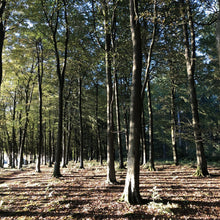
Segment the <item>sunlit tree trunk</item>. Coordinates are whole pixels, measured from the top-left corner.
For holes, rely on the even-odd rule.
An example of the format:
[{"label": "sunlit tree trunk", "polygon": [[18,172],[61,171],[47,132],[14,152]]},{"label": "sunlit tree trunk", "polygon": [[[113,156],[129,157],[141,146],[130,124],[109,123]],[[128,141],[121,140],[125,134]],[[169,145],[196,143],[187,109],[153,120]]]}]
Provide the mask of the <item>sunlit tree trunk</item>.
[{"label": "sunlit tree trunk", "polygon": [[43,132],[42,115],[42,110],[43,104],[42,95],[42,86],[43,68],[43,46],[41,40],[40,40],[36,42],[37,59],[38,69],[38,73],[37,71],[38,78],[38,82],[39,100],[39,140],[37,152],[37,159],[36,168],[36,172],[41,172],[40,167],[41,150],[43,147]]},{"label": "sunlit tree trunk", "polygon": [[48,133],[49,137],[48,143],[49,141],[48,146],[48,160],[49,158],[48,163],[48,167],[52,167],[52,135],[51,126],[50,115],[49,118],[49,135]]},{"label": "sunlit tree trunk", "polygon": [[121,129],[120,116],[119,103],[118,86],[118,80],[117,73],[114,74],[115,78],[115,101],[116,117],[117,133],[118,153],[119,151],[119,168],[122,169],[124,168],[123,159],[123,151],[122,146]]},{"label": "sunlit tree trunk", "polygon": [[115,183],[116,181],[115,169],[114,162],[114,144],[113,125],[113,95],[112,82],[111,61],[111,53],[110,55],[111,49],[111,39],[110,28],[108,22],[108,9],[108,1],[104,0],[103,8],[104,19],[105,39],[105,59],[106,77],[107,97],[107,182],[111,183]]},{"label": "sunlit tree trunk", "polygon": [[114,8],[112,16],[111,39],[112,43],[113,65],[114,85],[115,99],[115,105],[116,119],[117,135],[117,139],[119,158],[119,167],[120,169],[124,168],[123,159],[122,141],[121,136],[121,128],[119,103],[118,84],[117,64],[116,61],[117,57],[116,50],[116,10],[115,1],[113,0],[113,6]]},{"label": "sunlit tree trunk", "polygon": [[128,150],[129,146],[128,148],[129,144],[129,125],[128,120],[129,122],[128,115],[128,111],[129,110],[125,109],[124,116],[124,123],[125,129],[124,127],[125,131],[125,138],[126,146],[126,150]]},{"label": "sunlit tree trunk", "polygon": [[189,89],[190,101],[192,116],[192,122],[193,126],[195,143],[196,147],[197,167],[197,169],[195,175],[200,176],[206,176],[209,174],[207,168],[207,162],[205,156],[202,137],[201,132],[199,119],[198,106],[194,76],[195,68],[195,58],[196,60],[195,51],[195,36],[193,19],[191,9],[190,1],[188,0],[181,0],[180,10],[182,19],[183,19],[183,34],[184,38],[185,56],[187,72],[188,84]]},{"label": "sunlit tree trunk", "polygon": [[71,142],[72,130],[72,122],[71,124],[72,118],[70,114],[69,117],[69,121],[67,123],[67,131],[68,129],[67,133],[68,131],[67,136],[67,146],[66,159],[66,163],[67,165],[69,161],[72,160]]},{"label": "sunlit tree trunk", "polygon": [[96,153],[96,158],[97,162],[100,161],[101,166],[102,164],[102,149],[101,145],[100,130],[100,126],[98,117],[99,107],[99,101],[98,96],[99,92],[97,91],[99,91],[98,87],[98,83],[97,82],[95,86],[96,88],[96,138],[97,142]]},{"label": "sunlit tree trunk", "polygon": [[141,89],[142,87],[141,82],[142,62],[141,39],[140,27],[138,15],[138,0],[129,0],[130,16],[130,22],[132,39],[133,49],[133,58],[132,81],[131,95],[130,106],[130,122],[129,129],[130,127],[129,138],[129,144],[127,164],[127,172],[124,190],[123,194],[121,199],[129,203],[134,204],[138,204],[142,202],[142,199],[140,195],[139,188],[140,156],[140,143],[141,121],[142,104],[141,93]]},{"label": "sunlit tree trunk", "polygon": [[67,113],[67,101],[63,101],[65,102],[64,107],[64,114],[63,118],[64,128],[65,128],[67,129],[63,129],[62,148],[62,168],[66,168],[67,162],[67,156],[66,158],[67,150],[67,130],[68,124],[67,119],[68,121],[67,116],[68,118]]},{"label": "sunlit tree trunk", "polygon": [[145,126],[146,128],[145,119],[145,112],[143,107],[142,118],[142,127],[143,143],[143,154],[142,152],[143,156],[143,165],[146,165],[147,163],[147,146],[146,135]]},{"label": "sunlit tree trunk", "polygon": [[[29,86],[31,78],[29,78],[27,84],[26,88],[25,89],[25,124],[23,129],[21,133],[20,141],[19,152],[18,169],[22,169],[23,161],[23,155],[25,143],[27,131],[29,119],[30,104],[32,100],[32,96],[34,87],[34,84],[33,84],[31,89],[30,86]],[[33,66],[31,67],[33,68]],[[33,71],[33,69],[31,70]]]},{"label": "sunlit tree trunk", "polygon": [[78,91],[79,97],[79,111],[80,129],[79,128],[80,134],[80,167],[81,169],[84,168],[83,161],[84,160],[83,157],[83,146],[84,148],[83,144],[84,146],[83,131],[82,115],[82,80],[80,76],[79,81],[79,93]]},{"label": "sunlit tree trunk", "polygon": [[11,167],[14,168],[15,168],[15,153],[17,152],[17,148],[16,133],[15,125],[16,109],[16,105],[17,101],[16,99],[17,95],[16,90],[14,94],[13,107],[13,112],[12,119],[13,123],[12,130],[12,158]]},{"label": "sunlit tree trunk", "polygon": [[43,137],[44,141],[43,147],[44,151],[44,165],[48,164],[47,163],[47,131],[46,133],[47,127],[45,126],[47,126],[45,121],[44,127],[45,131],[44,138]]},{"label": "sunlit tree trunk", "polygon": [[149,123],[149,169],[150,171],[154,171],[155,170],[154,161],[154,137],[153,120],[153,113],[152,104],[151,93],[150,80],[148,80],[147,85],[147,90],[148,106]]},{"label": "sunlit tree trunk", "polygon": [[174,81],[172,80],[171,97],[171,113],[170,111],[171,115],[171,140],[173,155],[173,160],[175,165],[178,165],[178,157],[177,153],[176,136],[176,115],[175,111],[176,113],[175,102],[175,88]]}]

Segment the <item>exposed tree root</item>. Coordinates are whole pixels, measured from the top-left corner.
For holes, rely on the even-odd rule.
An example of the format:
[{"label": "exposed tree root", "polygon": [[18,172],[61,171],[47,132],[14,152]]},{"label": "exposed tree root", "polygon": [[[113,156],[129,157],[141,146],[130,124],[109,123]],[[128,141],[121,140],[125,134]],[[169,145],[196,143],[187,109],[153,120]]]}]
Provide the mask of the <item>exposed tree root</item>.
[{"label": "exposed tree root", "polygon": [[204,170],[201,169],[203,168],[197,167],[197,169],[195,173],[194,172],[194,176],[199,177],[205,177],[209,175],[208,171]]},{"label": "exposed tree root", "polygon": [[141,194],[133,193],[130,192],[130,195],[123,193],[119,200],[121,202],[126,202],[132,205],[141,204],[143,204],[143,200],[140,195]]},{"label": "exposed tree root", "polygon": [[148,167],[149,172],[150,171],[155,171],[156,170],[154,166],[150,165]]}]

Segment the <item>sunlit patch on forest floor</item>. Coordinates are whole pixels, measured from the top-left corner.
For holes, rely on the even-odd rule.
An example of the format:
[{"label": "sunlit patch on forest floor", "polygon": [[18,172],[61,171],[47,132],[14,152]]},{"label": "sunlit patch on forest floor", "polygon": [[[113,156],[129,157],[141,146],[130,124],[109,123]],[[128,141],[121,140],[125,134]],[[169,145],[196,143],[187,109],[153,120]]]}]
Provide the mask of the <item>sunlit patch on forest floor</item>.
[{"label": "sunlit patch on forest floor", "polygon": [[126,173],[126,170],[117,170],[117,185],[108,185],[106,182],[106,168],[92,164],[85,164],[85,169],[79,169],[77,164],[72,164],[61,170],[63,175],[60,179],[52,178],[53,169],[45,166],[41,166],[42,173],[35,173],[34,167],[25,167],[23,171],[4,169],[0,169],[0,218],[3,219],[154,219],[220,219],[220,168],[209,167],[210,177],[200,178],[193,176],[195,169],[188,166],[158,165],[156,171],[151,172],[141,168],[140,179],[140,191],[142,196],[146,203],[141,205],[129,205],[119,200],[123,190]]}]

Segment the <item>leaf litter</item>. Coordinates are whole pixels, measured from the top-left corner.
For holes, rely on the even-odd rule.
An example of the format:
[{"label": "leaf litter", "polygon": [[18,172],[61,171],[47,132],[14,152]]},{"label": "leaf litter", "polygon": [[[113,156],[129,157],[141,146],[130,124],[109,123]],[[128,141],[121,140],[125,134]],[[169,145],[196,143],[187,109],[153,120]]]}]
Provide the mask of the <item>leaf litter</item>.
[{"label": "leaf litter", "polygon": [[42,173],[37,173],[33,172],[33,167],[26,167],[21,171],[0,170],[0,215],[1,219],[219,219],[220,213],[220,169],[209,166],[209,172],[214,175],[204,178],[197,178],[193,176],[194,171],[193,168],[185,166],[157,165],[157,171],[148,171],[142,167],[140,173],[140,191],[145,203],[141,205],[130,205],[124,202],[119,201],[123,190],[126,173],[126,170],[120,170],[116,171],[118,183],[117,185],[108,185],[106,182],[106,167],[93,162],[89,162],[85,164],[85,169],[79,169],[75,163],[70,163],[68,167],[61,170],[63,176],[59,179],[52,177],[53,169],[46,166],[41,167]]}]

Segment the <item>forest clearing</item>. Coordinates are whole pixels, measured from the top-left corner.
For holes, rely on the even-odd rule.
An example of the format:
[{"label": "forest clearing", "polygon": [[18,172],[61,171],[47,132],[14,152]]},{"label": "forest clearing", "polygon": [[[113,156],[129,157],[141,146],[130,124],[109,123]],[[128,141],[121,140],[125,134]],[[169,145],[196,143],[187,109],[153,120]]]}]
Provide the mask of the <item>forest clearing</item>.
[{"label": "forest clearing", "polygon": [[101,166],[94,162],[86,162],[85,169],[79,169],[79,164],[74,163],[70,163],[68,167],[62,170],[63,176],[59,178],[52,177],[52,169],[42,165],[42,172],[37,174],[32,166],[23,168],[23,171],[10,169],[0,169],[0,218],[3,219],[219,219],[220,213],[220,167],[209,167],[210,176],[205,178],[197,177],[193,176],[195,167],[188,165],[177,166],[171,165],[156,165],[157,171],[148,171],[142,167],[140,171],[140,192],[145,202],[141,205],[131,205],[125,202],[120,202],[120,198],[122,194],[126,175],[126,170],[117,169],[116,177],[117,175],[118,184],[110,185],[106,183],[106,166]]}]

